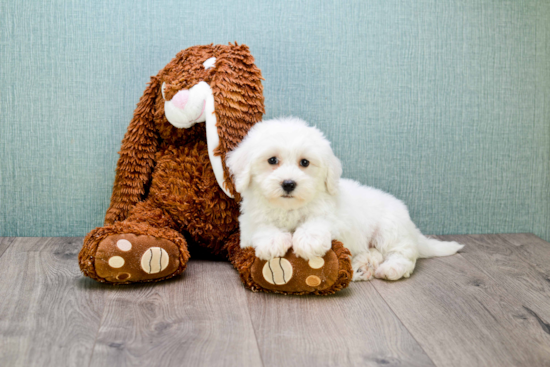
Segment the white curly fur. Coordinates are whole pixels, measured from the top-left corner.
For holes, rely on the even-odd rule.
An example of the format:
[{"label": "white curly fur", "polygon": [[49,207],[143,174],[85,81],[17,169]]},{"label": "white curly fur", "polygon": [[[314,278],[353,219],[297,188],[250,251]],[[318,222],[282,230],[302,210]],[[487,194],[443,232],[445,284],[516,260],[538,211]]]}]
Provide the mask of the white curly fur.
[{"label": "white curly fur", "polygon": [[[454,242],[444,242],[424,237],[411,220],[406,205],[389,194],[348,179],[340,179],[342,171],[341,165],[321,131],[296,118],[282,118],[257,123],[237,148],[228,155],[227,164],[234,176],[237,191],[242,195],[240,222],[241,247],[253,247],[258,257],[265,260],[283,256],[291,246],[297,255],[307,260],[324,254],[330,249],[332,238],[340,241],[352,252],[353,280],[369,280],[373,277],[395,280],[410,276],[419,257],[445,256],[454,254],[464,246]],[[286,192],[281,185],[286,180],[295,181],[296,187],[290,192]],[[270,157],[276,157],[277,165],[267,162]],[[300,163],[304,158],[310,163],[306,168]]]}]

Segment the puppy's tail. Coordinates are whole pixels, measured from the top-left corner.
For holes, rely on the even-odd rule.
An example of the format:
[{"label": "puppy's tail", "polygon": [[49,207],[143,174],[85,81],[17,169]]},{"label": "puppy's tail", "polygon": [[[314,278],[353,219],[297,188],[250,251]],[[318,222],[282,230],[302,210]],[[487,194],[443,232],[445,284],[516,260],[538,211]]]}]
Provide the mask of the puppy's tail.
[{"label": "puppy's tail", "polygon": [[421,234],[418,243],[420,257],[423,258],[446,256],[453,255],[465,246],[453,241],[441,241],[434,239],[428,238],[422,235]]}]

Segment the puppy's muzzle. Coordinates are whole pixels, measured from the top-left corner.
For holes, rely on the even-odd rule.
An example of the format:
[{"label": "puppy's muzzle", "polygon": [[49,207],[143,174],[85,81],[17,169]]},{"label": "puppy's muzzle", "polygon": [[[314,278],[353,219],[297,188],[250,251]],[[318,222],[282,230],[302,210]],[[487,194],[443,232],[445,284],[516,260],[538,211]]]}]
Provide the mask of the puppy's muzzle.
[{"label": "puppy's muzzle", "polygon": [[286,193],[290,193],[291,192],[296,188],[297,184],[295,181],[291,180],[284,180],[281,185],[283,189]]}]

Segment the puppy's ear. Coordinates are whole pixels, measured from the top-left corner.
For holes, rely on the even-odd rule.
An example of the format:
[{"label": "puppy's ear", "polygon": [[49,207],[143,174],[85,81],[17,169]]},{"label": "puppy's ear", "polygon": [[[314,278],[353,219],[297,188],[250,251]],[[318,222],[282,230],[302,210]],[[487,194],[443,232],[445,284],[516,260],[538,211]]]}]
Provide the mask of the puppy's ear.
[{"label": "puppy's ear", "polygon": [[232,151],[227,154],[226,159],[226,163],[229,170],[233,176],[235,189],[239,193],[241,193],[249,187],[251,179],[251,156],[252,154],[249,142],[245,139]]},{"label": "puppy's ear", "polygon": [[326,159],[326,175],[325,182],[328,193],[335,196],[338,192],[339,180],[342,174],[342,166],[340,161],[334,154],[330,148],[329,154]]}]

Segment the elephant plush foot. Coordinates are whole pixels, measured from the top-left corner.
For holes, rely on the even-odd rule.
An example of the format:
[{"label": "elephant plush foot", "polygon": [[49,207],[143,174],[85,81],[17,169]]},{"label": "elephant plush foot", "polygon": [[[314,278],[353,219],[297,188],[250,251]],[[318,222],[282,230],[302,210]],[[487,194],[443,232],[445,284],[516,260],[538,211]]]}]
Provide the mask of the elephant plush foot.
[{"label": "elephant plush foot", "polygon": [[119,233],[122,231],[131,229],[120,225],[115,225],[97,229],[93,231],[86,237],[83,248],[79,257],[80,267],[84,274],[102,282],[117,284],[127,284],[137,282],[146,282],[163,280],[182,273],[186,266],[189,256],[185,241],[181,235],[174,231],[165,229],[143,228],[132,233]]},{"label": "elephant plush foot", "polygon": [[352,278],[353,272],[351,264],[351,256],[348,250],[338,241],[333,241],[332,247],[324,256],[307,261],[297,256],[291,248],[282,258],[275,258],[268,261],[262,260],[255,256],[254,249],[250,248],[242,249],[234,244],[228,248],[229,256],[234,266],[239,272],[244,285],[252,291],[257,291],[301,295],[306,294],[325,295],[332,294],[348,286]]}]

